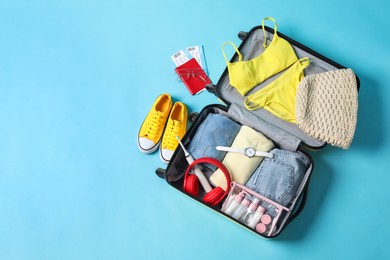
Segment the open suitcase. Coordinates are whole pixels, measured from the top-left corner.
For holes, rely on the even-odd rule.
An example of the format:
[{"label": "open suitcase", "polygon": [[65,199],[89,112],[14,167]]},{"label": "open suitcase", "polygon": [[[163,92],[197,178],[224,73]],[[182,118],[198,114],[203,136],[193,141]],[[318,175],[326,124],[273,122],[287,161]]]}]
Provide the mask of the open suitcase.
[{"label": "open suitcase", "polygon": [[[230,186],[229,195],[214,206],[204,202],[202,198],[206,195],[202,188],[199,195],[190,195],[183,190],[184,177],[189,165],[186,159],[186,155],[180,145],[175,151],[166,169],[157,169],[156,174],[166,180],[169,185],[224,216],[263,237],[271,238],[279,235],[291,221],[297,217],[303,209],[308,195],[308,188],[311,175],[313,171],[314,163],[308,152],[325,147],[326,143],[309,136],[299,129],[297,125],[283,120],[264,109],[259,109],[251,111],[247,110],[244,105],[244,97],[229,84],[229,73],[227,67],[216,85],[209,84],[206,89],[215,95],[227,105],[214,104],[206,106],[193,118],[193,122],[182,140],[183,145],[188,148],[202,123],[211,114],[223,115],[243,126],[247,126],[261,133],[273,142],[276,148],[285,151],[291,151],[307,159],[308,165],[298,184],[291,200],[283,205],[257,193],[242,184],[232,182]],[[341,65],[325,57],[279,32],[278,36],[288,41],[292,46],[298,58],[308,57],[312,64],[304,69],[305,76],[345,68]],[[274,29],[266,26],[256,26],[248,32],[239,32],[238,37],[243,41],[238,48],[244,60],[253,59],[264,51],[262,45],[265,33],[269,42],[273,40]],[[232,216],[231,212],[227,213],[227,207],[232,207],[235,198],[242,197],[236,201],[241,203],[246,194],[252,199],[257,198],[255,206],[262,205],[262,210],[250,224],[241,216]],[[255,91],[262,88],[280,75],[276,74],[255,87]],[[238,61],[237,51],[229,62]],[[203,167],[206,176],[210,176],[207,172],[209,168]],[[258,224],[254,228],[254,221],[265,224]],[[359,80],[356,76],[357,87],[359,87]],[[252,218],[255,212],[253,207]],[[246,210],[250,204],[246,204]]]}]

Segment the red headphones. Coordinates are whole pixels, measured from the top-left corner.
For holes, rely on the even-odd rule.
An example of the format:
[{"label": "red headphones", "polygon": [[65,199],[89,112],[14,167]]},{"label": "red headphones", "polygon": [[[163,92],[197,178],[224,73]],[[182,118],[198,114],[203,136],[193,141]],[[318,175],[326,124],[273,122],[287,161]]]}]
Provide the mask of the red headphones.
[{"label": "red headphones", "polygon": [[213,158],[208,157],[204,157],[196,160],[191,163],[185,172],[183,188],[185,192],[193,196],[197,196],[199,191],[199,184],[198,177],[194,174],[188,174],[194,166],[203,163],[211,164],[217,167],[222,171],[225,176],[227,183],[227,187],[225,192],[221,187],[217,187],[213,189],[209,192],[203,197],[203,201],[208,204],[214,206],[221,202],[225,196],[227,196],[230,190],[230,186],[231,180],[230,174],[227,168],[219,161]]}]

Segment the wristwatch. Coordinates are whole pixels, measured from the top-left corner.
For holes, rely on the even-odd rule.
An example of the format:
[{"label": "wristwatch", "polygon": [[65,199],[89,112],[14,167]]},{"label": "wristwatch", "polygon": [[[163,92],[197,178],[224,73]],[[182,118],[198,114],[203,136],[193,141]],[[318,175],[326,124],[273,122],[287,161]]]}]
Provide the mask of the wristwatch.
[{"label": "wristwatch", "polygon": [[272,158],[274,157],[273,153],[270,153],[262,151],[258,151],[253,148],[254,147],[238,148],[221,146],[217,146],[216,149],[220,151],[231,152],[235,153],[239,153],[245,155],[250,158],[253,157],[257,156],[261,156],[265,157]]}]

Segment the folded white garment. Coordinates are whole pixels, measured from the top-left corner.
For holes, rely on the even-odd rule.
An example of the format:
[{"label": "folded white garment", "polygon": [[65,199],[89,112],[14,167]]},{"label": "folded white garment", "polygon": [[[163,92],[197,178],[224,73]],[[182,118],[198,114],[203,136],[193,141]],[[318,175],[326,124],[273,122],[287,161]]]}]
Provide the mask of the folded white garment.
[{"label": "folded white garment", "polygon": [[[230,173],[233,181],[244,185],[261,162],[265,158],[261,156],[249,157],[243,154],[232,152],[228,152],[222,162],[226,166]],[[236,148],[244,148],[251,147],[258,151],[262,151],[267,152],[274,148],[273,142],[260,133],[247,126],[243,125],[234,140],[231,147]],[[222,171],[218,169],[210,176],[210,180],[214,186],[218,186],[226,190],[227,186],[226,179]]]}]

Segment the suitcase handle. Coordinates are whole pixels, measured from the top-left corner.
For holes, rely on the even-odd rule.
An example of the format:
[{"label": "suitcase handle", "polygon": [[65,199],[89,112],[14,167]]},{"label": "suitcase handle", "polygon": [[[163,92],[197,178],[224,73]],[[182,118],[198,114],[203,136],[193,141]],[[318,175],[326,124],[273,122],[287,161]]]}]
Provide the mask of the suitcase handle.
[{"label": "suitcase handle", "polygon": [[156,169],[155,172],[157,176],[163,179],[166,179],[166,170],[162,168],[160,168],[160,167]]}]

